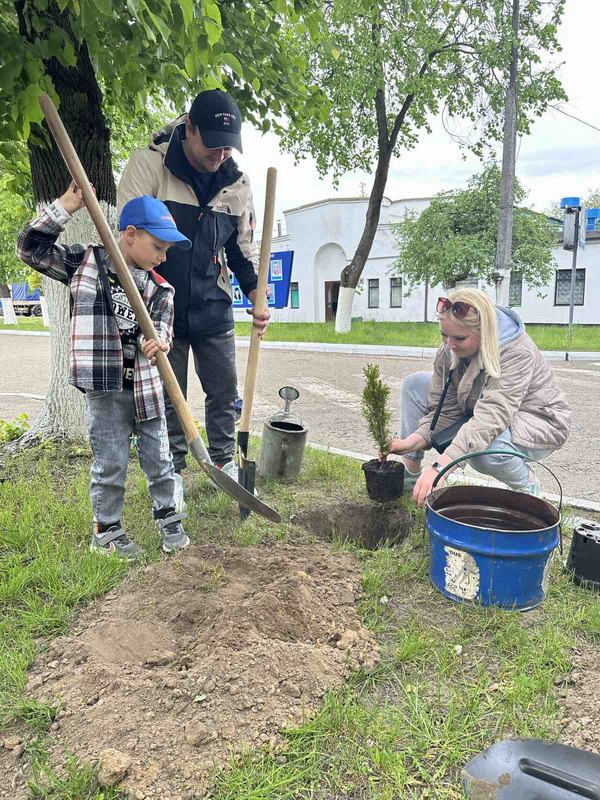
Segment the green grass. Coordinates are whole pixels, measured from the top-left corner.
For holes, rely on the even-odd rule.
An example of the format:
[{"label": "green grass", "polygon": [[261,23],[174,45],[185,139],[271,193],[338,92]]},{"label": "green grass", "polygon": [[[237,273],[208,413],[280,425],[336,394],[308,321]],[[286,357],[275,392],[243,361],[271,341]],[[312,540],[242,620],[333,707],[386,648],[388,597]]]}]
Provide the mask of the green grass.
[{"label": "green grass", "polygon": [[4,318],[0,315],[0,330],[33,331],[47,331],[50,329],[43,326],[42,318],[19,316],[17,316],[18,323],[16,326],[12,325],[6,325],[3,320]]},{"label": "green grass", "polygon": [[[336,334],[333,323],[271,323],[264,341],[289,341],[390,346],[436,347],[440,344],[439,327],[436,323],[419,323],[353,322],[351,331],[346,334]],[[567,327],[552,325],[529,325],[526,330],[541,350],[576,351],[600,351],[600,326],[574,326],[572,343],[567,342]],[[0,330],[17,330],[46,331],[40,318],[18,317],[18,326],[5,326],[0,316]],[[251,323],[242,322],[235,325],[236,336],[249,336]]]},{"label": "green grass", "polygon": [[[281,733],[286,745],[283,753],[255,752],[236,760],[217,775],[212,800],[302,800],[427,798],[458,800],[460,769],[471,756],[495,741],[510,736],[556,737],[561,716],[558,692],[571,667],[574,648],[600,641],[600,598],[568,581],[556,559],[547,601],[531,615],[457,605],[442,597],[428,582],[428,546],[420,511],[413,532],[397,547],[365,552],[354,542],[335,541],[333,549],[354,552],[363,567],[363,593],[358,609],[364,625],[376,632],[381,646],[381,661],[370,674],[354,674],[343,690],[328,695],[321,711],[297,729]],[[123,580],[132,571],[144,568],[89,553],[89,452],[83,447],[46,445],[6,461],[6,482],[0,485],[0,729],[20,731],[24,725],[36,734],[27,747],[33,770],[29,796],[38,800],[123,800],[119,790],[100,790],[91,767],[71,762],[66,773],[55,774],[47,764],[48,728],[58,709],[23,697],[28,667],[52,637],[67,630],[79,609]],[[212,490],[199,470],[192,468],[185,475],[190,530],[194,540],[235,543],[243,546],[294,540],[310,545],[311,537],[286,521],[311,505],[365,499],[360,464],[342,457],[307,449],[301,480],[288,486],[265,480],[259,486],[260,497],[278,509],[285,521],[275,526],[253,515],[242,525],[229,498]],[[123,524],[145,549],[148,561],[161,559],[157,535],[150,520],[150,504],[140,467],[131,460]],[[223,579],[217,568],[205,578],[207,591]],[[257,457],[257,439],[251,441],[251,457]]]},{"label": "green grass", "polygon": [[[380,322],[353,322],[351,331],[346,334],[337,334],[333,323],[271,323],[264,341],[287,341],[394,346],[436,347],[440,344],[439,327],[437,323],[426,323],[408,322],[402,323]],[[526,330],[541,350],[576,351],[600,351],[600,326],[574,326],[572,344],[567,343],[567,327],[551,325],[529,325]],[[236,323],[236,336],[250,336],[250,323]]]}]

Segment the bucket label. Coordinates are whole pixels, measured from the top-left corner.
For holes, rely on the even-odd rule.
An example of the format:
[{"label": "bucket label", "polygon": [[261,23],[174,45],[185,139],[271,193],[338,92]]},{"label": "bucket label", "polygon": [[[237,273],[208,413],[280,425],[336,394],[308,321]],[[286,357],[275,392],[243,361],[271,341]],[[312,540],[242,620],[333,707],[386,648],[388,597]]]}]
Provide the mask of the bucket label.
[{"label": "bucket label", "polygon": [[467,600],[473,600],[478,594],[480,582],[479,569],[475,560],[471,554],[453,547],[445,546],[446,560],[445,571],[445,589],[451,594]]},{"label": "bucket label", "polygon": [[549,581],[550,579],[550,574],[555,553],[553,550],[549,555],[547,559],[546,563],[544,567],[542,581],[542,589],[544,596],[547,594]]}]

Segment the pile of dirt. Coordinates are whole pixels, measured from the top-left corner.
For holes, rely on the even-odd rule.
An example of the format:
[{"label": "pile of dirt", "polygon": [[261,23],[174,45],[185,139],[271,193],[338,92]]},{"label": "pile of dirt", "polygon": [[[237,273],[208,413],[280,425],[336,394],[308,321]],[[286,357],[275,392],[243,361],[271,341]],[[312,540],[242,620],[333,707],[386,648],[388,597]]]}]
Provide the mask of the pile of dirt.
[{"label": "pile of dirt", "polygon": [[[133,798],[185,799],[202,796],[212,767],[225,763],[232,753],[266,746],[276,751],[282,745],[279,730],[296,726],[320,708],[324,694],[342,683],[352,669],[372,670],[379,658],[376,640],[360,623],[354,606],[361,593],[361,572],[355,557],[318,545],[241,548],[192,547],[178,558],[149,566],[81,615],[72,635],[54,640],[48,652],[34,665],[25,696],[63,704],[51,731],[56,740],[51,753],[55,765],[63,762],[66,750],[89,762],[99,759],[108,775],[115,762],[119,765],[106,782],[117,779],[127,770],[122,784]],[[4,751],[3,763],[15,766],[14,756]]]}]

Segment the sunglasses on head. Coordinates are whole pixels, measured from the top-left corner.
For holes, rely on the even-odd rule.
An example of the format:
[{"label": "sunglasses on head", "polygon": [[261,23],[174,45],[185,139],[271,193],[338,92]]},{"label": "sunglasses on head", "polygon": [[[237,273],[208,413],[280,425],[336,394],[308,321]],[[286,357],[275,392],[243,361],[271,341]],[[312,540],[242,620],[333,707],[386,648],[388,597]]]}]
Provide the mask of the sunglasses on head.
[{"label": "sunglasses on head", "polygon": [[445,313],[452,311],[453,315],[458,319],[464,319],[472,307],[470,304],[460,301],[454,303],[448,298],[438,297],[436,310],[438,314]]}]

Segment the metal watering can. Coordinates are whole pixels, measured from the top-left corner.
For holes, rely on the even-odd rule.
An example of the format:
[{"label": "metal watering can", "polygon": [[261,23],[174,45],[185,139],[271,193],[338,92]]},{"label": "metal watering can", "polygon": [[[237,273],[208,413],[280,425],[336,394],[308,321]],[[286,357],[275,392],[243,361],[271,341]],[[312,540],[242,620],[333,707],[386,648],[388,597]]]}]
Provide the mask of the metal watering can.
[{"label": "metal watering can", "polygon": [[284,408],[264,423],[262,441],[258,467],[258,474],[263,477],[278,479],[288,479],[297,477],[301,469],[308,430],[299,416],[290,412],[290,404],[299,398],[299,391],[293,387],[287,386],[281,388],[278,394],[284,401]]}]

